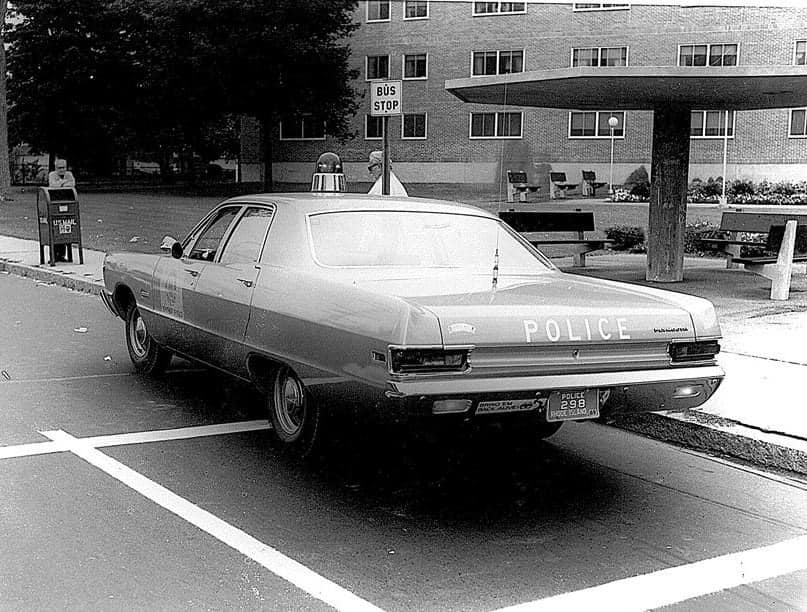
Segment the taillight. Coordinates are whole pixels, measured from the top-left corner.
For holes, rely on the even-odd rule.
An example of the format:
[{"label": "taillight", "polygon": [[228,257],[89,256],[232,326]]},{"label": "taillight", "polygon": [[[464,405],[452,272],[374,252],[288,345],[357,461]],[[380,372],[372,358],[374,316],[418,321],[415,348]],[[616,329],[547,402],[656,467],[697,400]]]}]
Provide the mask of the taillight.
[{"label": "taillight", "polygon": [[393,373],[455,372],[464,371],[468,366],[468,349],[439,349],[391,348],[390,353],[390,368]]},{"label": "taillight", "polygon": [[713,359],[720,351],[720,346],[717,340],[710,340],[708,341],[671,343],[669,346],[669,353],[673,362],[685,362],[704,361]]}]

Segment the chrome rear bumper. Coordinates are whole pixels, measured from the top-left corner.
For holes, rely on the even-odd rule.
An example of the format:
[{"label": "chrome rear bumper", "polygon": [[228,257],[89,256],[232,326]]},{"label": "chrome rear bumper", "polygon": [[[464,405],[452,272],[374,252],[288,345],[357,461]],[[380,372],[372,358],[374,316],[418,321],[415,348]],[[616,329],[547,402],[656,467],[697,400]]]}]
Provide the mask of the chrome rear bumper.
[{"label": "chrome rear bumper", "polygon": [[444,397],[467,398],[475,402],[482,397],[527,397],[557,390],[567,390],[593,388],[610,391],[609,398],[604,407],[608,412],[641,412],[663,410],[685,410],[700,406],[712,396],[724,378],[724,371],[717,365],[707,366],[616,372],[554,375],[502,378],[467,378],[401,381],[389,381],[386,395],[390,398],[440,398]]}]

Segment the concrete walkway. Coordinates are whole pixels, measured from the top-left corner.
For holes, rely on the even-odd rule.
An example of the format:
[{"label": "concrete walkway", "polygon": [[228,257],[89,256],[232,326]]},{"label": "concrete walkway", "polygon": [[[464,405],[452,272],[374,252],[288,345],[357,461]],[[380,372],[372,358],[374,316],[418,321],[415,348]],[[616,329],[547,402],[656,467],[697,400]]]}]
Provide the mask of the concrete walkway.
[{"label": "concrete walkway", "polygon": [[[687,257],[685,261],[685,281],[661,287],[704,297],[715,304],[724,334],[719,361],[728,374],[721,388],[702,408],[681,413],[664,412],[620,418],[615,424],[641,433],[712,453],[731,456],[759,465],[807,474],[807,315],[807,275],[802,267],[794,275],[790,301],[782,302],[769,301],[770,281],[742,270],[727,270],[723,260]],[[40,265],[38,242],[0,236],[0,271],[30,277],[39,282],[53,283],[77,290],[97,293],[103,285],[102,272],[103,252],[84,249],[85,264],[74,264]],[[586,268],[571,268],[571,257],[554,260],[560,267],[570,272],[623,281],[645,284],[645,255],[607,254],[589,255]]]}]

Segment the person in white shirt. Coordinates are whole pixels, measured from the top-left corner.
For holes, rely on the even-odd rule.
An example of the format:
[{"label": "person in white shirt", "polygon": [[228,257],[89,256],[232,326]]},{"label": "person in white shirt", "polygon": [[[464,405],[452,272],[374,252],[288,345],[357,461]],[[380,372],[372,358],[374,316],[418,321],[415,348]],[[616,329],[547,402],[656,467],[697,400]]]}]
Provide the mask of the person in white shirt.
[{"label": "person in white shirt", "polygon": [[55,161],[55,170],[49,173],[48,178],[48,187],[76,187],[76,182],[74,176],[67,168],[67,161],[63,159],[59,159]]},{"label": "person in white shirt", "polygon": [[[383,151],[374,151],[369,154],[368,171],[375,182],[368,193],[372,195],[382,195],[383,189]],[[400,181],[391,170],[391,162],[390,160],[389,191],[389,195],[404,196],[404,198],[409,195]]]},{"label": "person in white shirt", "polygon": [[[67,161],[63,159],[59,159],[55,161],[55,170],[49,173],[48,178],[48,187],[75,187],[76,183],[74,176],[67,168]],[[66,261],[67,246],[63,244],[58,244],[54,246],[54,257],[55,261],[64,262]]]}]

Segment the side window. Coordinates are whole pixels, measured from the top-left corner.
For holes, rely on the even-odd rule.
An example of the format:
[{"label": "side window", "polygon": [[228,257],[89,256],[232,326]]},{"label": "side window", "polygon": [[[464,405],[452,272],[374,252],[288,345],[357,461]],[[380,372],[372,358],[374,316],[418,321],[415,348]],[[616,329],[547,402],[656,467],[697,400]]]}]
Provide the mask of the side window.
[{"label": "side window", "polygon": [[188,255],[189,259],[194,259],[208,261],[213,261],[220,246],[221,241],[235,217],[240,210],[240,207],[229,207],[220,211],[218,215],[204,228],[193,246],[192,250]]},{"label": "side window", "polygon": [[265,208],[248,208],[236,225],[225,245],[220,260],[221,264],[242,263],[253,263],[258,261],[269,224],[273,215],[273,210]]}]

